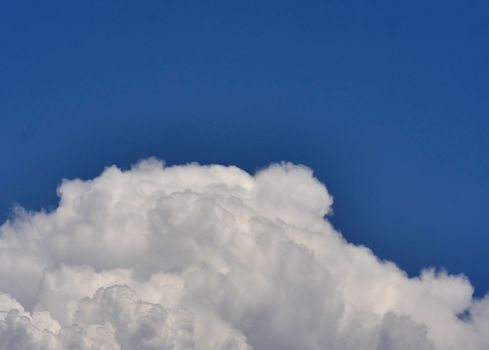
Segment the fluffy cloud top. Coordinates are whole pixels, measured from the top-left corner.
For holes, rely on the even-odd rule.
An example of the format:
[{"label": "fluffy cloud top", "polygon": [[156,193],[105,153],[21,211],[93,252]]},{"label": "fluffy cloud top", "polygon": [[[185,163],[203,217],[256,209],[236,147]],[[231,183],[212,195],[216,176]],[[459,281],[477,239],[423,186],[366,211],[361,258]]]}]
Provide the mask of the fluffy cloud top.
[{"label": "fluffy cloud top", "polygon": [[272,165],[252,176],[236,167],[190,165],[167,167],[157,160],[149,159],[138,163],[128,172],[110,166],[96,179],[64,181],[58,190],[60,198],[59,208],[51,212],[26,212],[19,209],[14,219],[0,226],[0,349],[108,349],[289,350],[295,349],[366,350],[460,350],[481,350],[489,348],[489,297],[479,300],[472,299],[473,288],[465,277],[427,269],[416,278],[410,278],[392,263],[378,260],[367,248],[348,244],[324,217],[331,210],[332,198],[308,168],[289,164]]}]

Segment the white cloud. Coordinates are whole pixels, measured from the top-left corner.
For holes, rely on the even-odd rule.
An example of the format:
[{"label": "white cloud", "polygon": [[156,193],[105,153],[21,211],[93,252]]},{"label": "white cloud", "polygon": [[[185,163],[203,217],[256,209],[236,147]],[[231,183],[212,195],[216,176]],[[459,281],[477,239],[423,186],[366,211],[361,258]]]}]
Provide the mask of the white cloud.
[{"label": "white cloud", "polygon": [[481,350],[489,348],[489,298],[473,300],[472,287],[466,278],[428,269],[416,278],[409,278],[392,263],[380,261],[367,248],[348,244],[323,217],[331,211],[332,198],[308,168],[289,164],[272,165],[253,176],[235,167],[188,165],[165,168],[161,162],[149,158],[125,172],[112,166],[91,181],[64,181],[59,190],[60,206],[51,213],[18,211],[15,218],[0,226],[0,349],[185,349],[214,350],[240,349],[423,350]]}]

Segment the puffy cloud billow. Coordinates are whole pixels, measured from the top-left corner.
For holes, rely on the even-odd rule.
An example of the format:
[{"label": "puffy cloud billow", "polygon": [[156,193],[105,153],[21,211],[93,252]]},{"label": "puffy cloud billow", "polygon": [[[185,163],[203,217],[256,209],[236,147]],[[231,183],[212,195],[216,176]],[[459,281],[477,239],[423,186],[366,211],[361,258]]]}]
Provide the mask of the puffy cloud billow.
[{"label": "puffy cloud billow", "polygon": [[0,226],[0,349],[71,349],[179,349],[220,350],[263,349],[268,350],[317,349],[340,350],[432,350],[489,349],[489,298],[472,299],[473,288],[466,278],[431,269],[423,270],[418,278],[410,278],[393,263],[379,260],[369,249],[346,242],[324,217],[331,211],[332,198],[308,168],[289,164],[272,165],[253,176],[235,167],[189,165],[166,167],[154,158],[140,162],[127,171],[110,166],[96,179],[64,181],[58,189],[60,200],[59,207],[51,212],[28,212],[18,209],[13,218]]}]

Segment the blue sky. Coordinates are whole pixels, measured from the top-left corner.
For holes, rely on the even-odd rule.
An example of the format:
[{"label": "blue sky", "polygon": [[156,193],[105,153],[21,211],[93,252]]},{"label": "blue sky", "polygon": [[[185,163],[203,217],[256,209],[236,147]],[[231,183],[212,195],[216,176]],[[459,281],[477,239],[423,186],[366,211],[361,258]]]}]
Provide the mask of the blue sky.
[{"label": "blue sky", "polygon": [[234,164],[252,172],[272,162],[285,160],[309,165],[335,198],[333,222],[349,241],[370,247],[379,257],[392,260],[413,275],[426,266],[445,267],[450,273],[466,273],[481,294],[488,289],[489,199],[489,97],[489,5],[485,2],[411,2],[399,5],[388,1],[271,2],[239,1],[202,2],[194,1],[135,2],[123,1],[50,2],[19,1],[0,4],[0,189],[0,218],[7,219],[15,202],[30,209],[53,208],[57,205],[56,188],[62,178],[92,178],[110,163],[126,168],[140,158],[155,156],[173,164],[190,162]]}]

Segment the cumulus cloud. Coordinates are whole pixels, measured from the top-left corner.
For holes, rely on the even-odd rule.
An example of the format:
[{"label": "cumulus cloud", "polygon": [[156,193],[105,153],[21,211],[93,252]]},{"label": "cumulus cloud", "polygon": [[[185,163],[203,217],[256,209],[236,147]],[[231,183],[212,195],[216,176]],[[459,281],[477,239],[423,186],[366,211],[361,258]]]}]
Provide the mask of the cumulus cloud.
[{"label": "cumulus cloud", "polygon": [[14,218],[0,226],[0,349],[84,349],[188,349],[211,350],[251,349],[282,350],[302,349],[359,350],[481,350],[489,348],[489,298],[472,299],[473,288],[465,277],[427,268],[417,278],[410,278],[393,263],[379,260],[367,248],[350,244],[332,227],[325,217],[331,210],[332,198],[308,168],[287,163],[276,164],[251,175],[235,167],[189,165],[166,167],[158,160],[148,158],[126,171],[111,166],[95,179],[64,181],[58,189],[60,200],[58,208],[51,212],[27,212],[19,208]]}]

